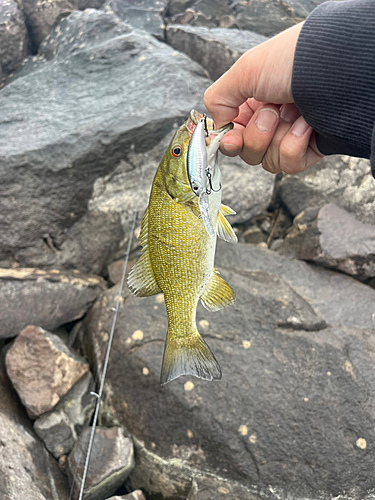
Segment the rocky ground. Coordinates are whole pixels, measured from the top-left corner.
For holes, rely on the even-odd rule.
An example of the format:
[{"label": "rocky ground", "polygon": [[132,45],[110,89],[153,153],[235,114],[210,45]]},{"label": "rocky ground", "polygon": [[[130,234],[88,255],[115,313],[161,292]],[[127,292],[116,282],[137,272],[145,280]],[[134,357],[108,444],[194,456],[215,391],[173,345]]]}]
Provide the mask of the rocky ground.
[{"label": "rocky ground", "polygon": [[[203,111],[202,92],[248,49],[306,17],[320,0],[0,0],[0,371],[0,500],[65,500],[78,497],[100,377],[127,244],[132,236],[130,264],[140,255],[136,237],[155,171],[174,131],[194,107]],[[123,293],[84,496],[85,500],[303,500],[369,500],[375,498],[375,206],[375,184],[366,159],[330,157],[296,176],[268,174],[259,167],[248,167],[238,159],[221,158],[224,202],[238,212],[232,219],[240,244],[219,243],[215,264],[237,293],[235,305],[214,315],[199,307],[197,321],[223,368],[223,380],[213,384],[185,376],[162,388],[158,383],[167,322],[162,295],[141,299]],[[135,234],[130,234],[134,209],[138,209]]]}]

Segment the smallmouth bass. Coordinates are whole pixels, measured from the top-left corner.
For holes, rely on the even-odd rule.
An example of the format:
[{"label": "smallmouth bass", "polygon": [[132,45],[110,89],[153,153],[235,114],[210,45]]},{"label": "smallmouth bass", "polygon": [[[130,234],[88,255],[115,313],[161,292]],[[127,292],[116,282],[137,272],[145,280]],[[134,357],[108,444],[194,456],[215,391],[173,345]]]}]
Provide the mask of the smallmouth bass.
[{"label": "smallmouth bass", "polygon": [[[208,311],[216,311],[233,303],[235,299],[235,292],[218,275],[213,266],[217,235],[229,242],[236,242],[237,238],[224,216],[236,213],[221,203],[221,191],[220,172],[217,162],[217,153],[222,135],[233,127],[232,123],[214,132],[212,120],[206,118],[207,136],[204,141],[207,150],[202,152],[202,147],[195,148],[195,142],[202,144],[201,125],[204,116],[192,109],[188,119],[176,132],[160,163],[154,178],[148,206],[143,217],[139,239],[142,249],[142,255],[129,273],[128,284],[130,291],[136,296],[143,297],[163,293],[168,317],[168,327],[160,380],[162,385],[182,375],[192,375],[207,380],[218,380],[222,375],[220,367],[212,352],[197,330],[196,323],[196,310],[199,299]],[[207,183],[207,190],[200,191],[201,195],[193,191],[194,182]],[[202,178],[202,170],[207,178]],[[201,168],[200,161],[206,169]]]}]

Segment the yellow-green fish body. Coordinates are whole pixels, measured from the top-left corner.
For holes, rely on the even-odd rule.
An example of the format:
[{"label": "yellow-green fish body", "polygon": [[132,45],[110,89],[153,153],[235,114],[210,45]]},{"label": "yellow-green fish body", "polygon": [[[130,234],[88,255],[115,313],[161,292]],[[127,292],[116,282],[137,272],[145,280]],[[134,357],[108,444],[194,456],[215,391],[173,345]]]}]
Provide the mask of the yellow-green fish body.
[{"label": "yellow-green fish body", "polygon": [[[216,237],[209,236],[201,219],[197,196],[192,192],[186,170],[186,157],[188,145],[199,115],[193,110],[188,120],[178,130],[172,140],[157,170],[153,183],[148,206],[143,218],[140,236],[142,255],[129,274],[128,282],[130,290],[137,296],[148,296],[163,292],[168,318],[168,329],[161,376],[161,383],[166,383],[185,373],[209,380],[221,378],[221,370],[213,354],[198,332],[196,325],[196,310],[199,298],[207,309],[214,311],[232,303],[236,299],[233,290],[218,276],[213,267],[216,242]],[[213,170],[212,183],[213,189],[209,197],[209,212],[212,226],[216,232],[219,226],[224,239],[235,241],[236,237],[224,216],[235,212],[221,205],[220,172],[217,166]]]}]

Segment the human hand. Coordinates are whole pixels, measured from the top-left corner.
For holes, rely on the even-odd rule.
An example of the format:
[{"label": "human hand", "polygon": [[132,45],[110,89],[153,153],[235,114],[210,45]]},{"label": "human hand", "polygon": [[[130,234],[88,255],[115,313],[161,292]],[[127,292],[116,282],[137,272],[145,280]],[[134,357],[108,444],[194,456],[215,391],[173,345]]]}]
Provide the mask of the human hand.
[{"label": "human hand", "polygon": [[254,165],[261,163],[265,169],[272,173],[284,172],[292,174],[299,172],[318,162],[323,156],[315,145],[315,133],[300,114],[293,101],[291,90],[291,83],[294,54],[297,41],[303,22],[246,52],[221,78],[205,91],[204,102],[206,107],[218,128],[231,121],[235,124],[234,129],[226,134],[221,142],[221,151],[228,156],[239,155],[247,164]]}]

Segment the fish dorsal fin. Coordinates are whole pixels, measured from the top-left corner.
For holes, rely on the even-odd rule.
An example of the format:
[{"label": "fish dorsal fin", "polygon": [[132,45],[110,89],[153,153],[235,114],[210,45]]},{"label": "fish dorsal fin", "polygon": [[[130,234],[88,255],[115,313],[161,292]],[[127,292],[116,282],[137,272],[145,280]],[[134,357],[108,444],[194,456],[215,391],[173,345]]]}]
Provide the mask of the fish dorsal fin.
[{"label": "fish dorsal fin", "polygon": [[217,311],[223,308],[232,304],[235,300],[236,296],[233,290],[222,278],[217,275],[215,270],[204,292],[200,298],[203,305],[207,310],[212,311]]},{"label": "fish dorsal fin", "polygon": [[221,204],[220,211],[223,216],[231,215],[235,215],[237,213],[234,210],[227,206],[223,204]]},{"label": "fish dorsal fin", "polygon": [[232,215],[233,211],[230,208],[222,205],[218,213],[218,227],[217,231],[218,237],[226,241],[231,243],[235,243],[238,241],[237,237],[228,221],[224,217],[225,210],[228,215],[228,209]]},{"label": "fish dorsal fin", "polygon": [[143,250],[145,250],[147,246],[148,236],[148,217],[149,207],[147,207],[143,216],[139,238],[139,242]]},{"label": "fish dorsal fin", "polygon": [[142,247],[142,255],[130,271],[127,282],[130,290],[135,296],[142,297],[155,295],[161,292],[155,278],[150,259],[147,241],[148,239],[148,208],[147,208],[143,217],[139,239],[139,241]]}]

